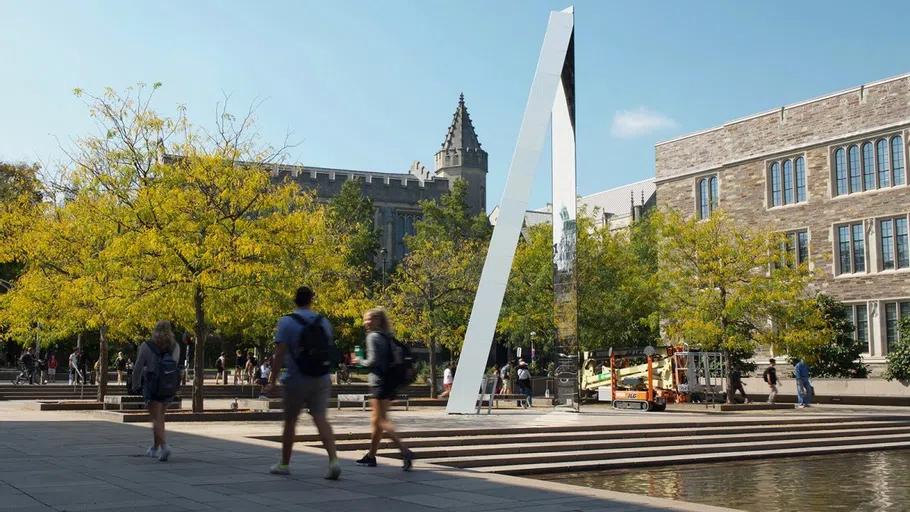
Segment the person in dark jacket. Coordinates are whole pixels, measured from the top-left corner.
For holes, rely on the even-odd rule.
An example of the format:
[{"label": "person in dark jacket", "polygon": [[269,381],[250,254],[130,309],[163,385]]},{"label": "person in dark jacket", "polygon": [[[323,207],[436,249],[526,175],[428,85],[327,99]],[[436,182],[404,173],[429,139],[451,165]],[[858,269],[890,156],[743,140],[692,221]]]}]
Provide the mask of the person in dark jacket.
[{"label": "person in dark jacket", "polygon": [[742,394],[744,403],[749,403],[749,400],[744,389],[742,381],[742,377],[741,373],[739,369],[734,366],[730,373],[730,378],[732,393],[732,397],[735,402],[735,394],[738,390]]},{"label": "person in dark jacket", "polygon": [[778,390],[777,386],[778,382],[775,366],[776,362],[773,358],[769,360],[769,367],[763,372],[763,380],[769,385],[770,391],[768,399],[768,404],[774,404]]},{"label": "person in dark jacket", "polygon": [[369,382],[371,387],[372,429],[371,446],[366,456],[356,462],[359,466],[376,467],[376,455],[384,432],[388,435],[401,452],[404,463],[403,470],[410,471],[414,455],[397,434],[393,425],[388,417],[388,412],[397,392],[396,385],[389,377],[390,364],[397,346],[393,340],[388,316],[384,308],[374,308],[366,312],[363,319],[366,332],[367,359],[354,362],[370,369]]}]

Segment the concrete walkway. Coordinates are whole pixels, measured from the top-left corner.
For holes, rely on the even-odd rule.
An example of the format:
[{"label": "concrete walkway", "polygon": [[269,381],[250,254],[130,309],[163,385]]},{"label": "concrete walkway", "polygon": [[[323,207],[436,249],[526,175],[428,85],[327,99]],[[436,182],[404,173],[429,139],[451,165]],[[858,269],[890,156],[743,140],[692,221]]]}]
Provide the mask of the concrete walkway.
[{"label": "concrete walkway", "polygon": [[[291,477],[270,476],[266,470],[278,457],[278,444],[246,438],[253,434],[273,434],[279,430],[278,424],[175,424],[168,434],[174,451],[170,462],[164,463],[142,456],[151,438],[150,427],[98,421],[89,413],[26,411],[19,402],[0,403],[0,508],[20,511],[81,510],[177,511],[181,510],[264,511],[270,510],[370,512],[431,510],[563,512],[682,510],[717,511],[726,509],[506,476],[483,474],[416,463],[414,472],[404,474],[395,460],[380,461],[380,468],[358,468],[351,457],[344,459],[342,480],[330,483],[321,479],[327,462],[323,451],[302,447],[295,450]],[[452,423],[494,425],[564,421],[547,414],[522,413],[485,418],[451,417]],[[419,411],[395,416],[407,425],[440,424],[440,411]],[[349,411],[333,417],[340,428],[365,427],[368,416]],[[301,420],[302,432],[311,431],[310,422]]]}]

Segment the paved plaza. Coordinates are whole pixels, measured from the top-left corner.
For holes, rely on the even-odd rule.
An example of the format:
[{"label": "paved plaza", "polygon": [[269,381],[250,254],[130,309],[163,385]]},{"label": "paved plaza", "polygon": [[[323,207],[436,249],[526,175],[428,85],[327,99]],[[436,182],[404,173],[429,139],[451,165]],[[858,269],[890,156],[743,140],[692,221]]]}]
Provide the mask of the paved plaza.
[{"label": "paved plaza", "polygon": [[[343,455],[343,474],[340,482],[323,481],[326,459],[323,451],[300,446],[295,453],[290,477],[268,475],[266,468],[278,458],[278,444],[246,437],[252,435],[276,435],[280,430],[278,423],[221,423],[169,424],[169,440],[175,452],[167,464],[141,455],[151,440],[149,426],[121,424],[97,419],[92,413],[27,411],[22,402],[1,402],[0,407],[0,509],[25,511],[126,510],[218,510],[371,511],[462,510],[507,511],[586,511],[713,510],[705,506],[533,480],[416,464],[415,472],[403,473],[397,461],[380,461],[380,468],[362,468],[355,466],[353,456]],[[505,412],[489,417],[449,417],[436,409],[396,413],[404,429],[437,428],[442,423],[455,426],[546,425],[578,420],[579,415],[554,415],[548,412]],[[363,431],[367,426],[368,414],[346,411],[332,415],[339,431]],[[314,431],[307,421],[302,422],[301,434]],[[637,417],[623,416],[618,420],[631,421]]]}]

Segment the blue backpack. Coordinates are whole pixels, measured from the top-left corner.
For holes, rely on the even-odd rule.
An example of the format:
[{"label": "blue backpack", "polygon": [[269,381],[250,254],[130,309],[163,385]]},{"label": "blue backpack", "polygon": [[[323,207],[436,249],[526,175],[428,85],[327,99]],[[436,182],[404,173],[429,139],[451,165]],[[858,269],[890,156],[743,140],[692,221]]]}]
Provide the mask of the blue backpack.
[{"label": "blue backpack", "polygon": [[164,399],[171,398],[175,396],[180,387],[180,373],[177,362],[174,360],[172,352],[161,352],[154,347],[151,343],[146,342],[151,351],[156,354],[158,361],[157,366],[154,371],[146,373],[146,383],[150,388],[152,398]]}]

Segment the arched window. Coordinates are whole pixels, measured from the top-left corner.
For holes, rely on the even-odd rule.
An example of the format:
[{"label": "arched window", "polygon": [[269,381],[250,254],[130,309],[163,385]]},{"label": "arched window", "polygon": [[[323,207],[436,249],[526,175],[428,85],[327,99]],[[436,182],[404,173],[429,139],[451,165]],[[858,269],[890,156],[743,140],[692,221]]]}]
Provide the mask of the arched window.
[{"label": "arched window", "polygon": [[835,167],[836,189],[836,195],[843,195],[848,193],[845,151],[842,147],[835,151]]},{"label": "arched window", "polygon": [[893,178],[894,185],[903,185],[905,181],[904,160],[902,136],[897,136],[891,139],[892,159]]},{"label": "arched window", "polygon": [[877,168],[879,179],[879,187],[890,187],[891,185],[890,172],[888,154],[888,142],[884,139],[880,139],[877,143],[876,150],[877,148]]},{"label": "arched window", "polygon": [[805,163],[803,157],[800,157],[795,160],[796,174],[796,202],[802,202],[806,201],[806,186]]},{"label": "arched window", "polygon": [[710,211],[713,212],[718,208],[719,204],[718,185],[718,181],[717,177],[711,177],[709,181],[710,187]]},{"label": "arched window", "polygon": [[400,214],[396,216],[396,235],[395,258],[400,261],[404,256],[405,252],[404,236],[406,235],[405,228],[405,221],[404,216]]},{"label": "arched window", "polygon": [[700,179],[698,183],[698,203],[699,219],[706,219],[710,213],[709,204],[709,200],[708,179]]},{"label": "arched window", "polygon": [[862,162],[863,174],[864,190],[872,190],[876,188],[875,183],[874,154],[873,147],[871,142],[865,142],[862,147]]},{"label": "arched window", "polygon": [[859,149],[856,145],[850,147],[848,151],[849,161],[850,189],[850,193],[862,192],[862,177],[859,162]]},{"label": "arched window", "polygon": [[777,162],[772,163],[770,172],[771,176],[771,189],[772,207],[781,206],[781,181],[779,165]]},{"label": "arched window", "polygon": [[783,162],[783,177],[784,199],[784,204],[792,204],[794,201],[794,185],[793,178],[792,161],[788,159]]}]

